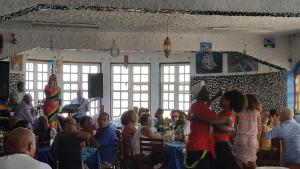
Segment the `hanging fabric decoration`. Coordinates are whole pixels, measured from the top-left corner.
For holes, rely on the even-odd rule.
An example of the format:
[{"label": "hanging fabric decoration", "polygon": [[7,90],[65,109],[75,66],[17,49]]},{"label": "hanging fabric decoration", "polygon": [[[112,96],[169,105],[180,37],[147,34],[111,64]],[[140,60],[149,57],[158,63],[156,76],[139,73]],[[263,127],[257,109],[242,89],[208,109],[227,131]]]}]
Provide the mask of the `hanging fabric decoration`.
[{"label": "hanging fabric decoration", "polygon": [[171,42],[169,37],[167,36],[165,40],[164,41],[164,52],[167,59],[171,54]]},{"label": "hanging fabric decoration", "polygon": [[127,69],[129,61],[128,58],[129,60],[128,55],[124,55],[124,67]]}]

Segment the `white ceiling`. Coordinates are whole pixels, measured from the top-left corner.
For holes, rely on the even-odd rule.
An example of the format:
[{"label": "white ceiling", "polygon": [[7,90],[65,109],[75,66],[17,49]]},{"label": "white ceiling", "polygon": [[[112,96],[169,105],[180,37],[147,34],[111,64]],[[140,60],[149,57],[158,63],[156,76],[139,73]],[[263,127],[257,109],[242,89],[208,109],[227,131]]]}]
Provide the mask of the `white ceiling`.
[{"label": "white ceiling", "polygon": [[[95,25],[99,25],[99,31],[120,32],[166,32],[185,33],[218,32],[230,31],[255,33],[274,34],[282,34],[287,35],[300,32],[300,17],[264,17],[242,16],[229,16],[207,15],[195,15],[174,13],[170,14],[154,13],[125,12],[123,11],[100,11],[78,10],[68,10],[64,11],[60,10],[43,10],[37,12],[31,13],[25,16],[15,18],[6,22],[42,22],[53,23],[74,24]],[[210,28],[223,28],[217,30]],[[5,24],[5,22],[0,24]]]}]

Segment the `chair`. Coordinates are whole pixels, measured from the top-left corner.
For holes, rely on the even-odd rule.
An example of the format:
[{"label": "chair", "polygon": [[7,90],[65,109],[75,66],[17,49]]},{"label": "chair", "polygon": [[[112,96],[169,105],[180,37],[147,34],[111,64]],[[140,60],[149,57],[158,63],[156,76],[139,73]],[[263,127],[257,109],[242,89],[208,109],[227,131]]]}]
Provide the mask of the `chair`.
[{"label": "chair", "polygon": [[[144,138],[140,138],[140,147],[139,164],[140,164],[139,168],[145,169],[148,168],[152,168],[154,164],[153,161],[153,159],[149,159],[149,157],[145,156],[145,153],[147,153],[151,152],[153,158],[155,156],[155,157],[159,156],[159,154],[163,156],[161,157],[164,158],[164,144],[163,139],[156,139]],[[153,155],[154,152],[155,155]],[[157,156],[156,155],[157,153]],[[164,159],[163,160],[164,162]]]},{"label": "chair", "polygon": [[273,165],[274,166],[282,166],[283,164],[283,144],[282,140],[283,139],[275,138],[271,140],[271,150],[261,150],[258,154],[259,158],[258,163],[263,166]]},{"label": "chair", "polygon": [[300,164],[292,164],[294,165],[290,165],[289,168],[290,169],[300,169]]},{"label": "chair", "polygon": [[62,134],[56,136],[57,142],[54,146],[54,158],[57,163],[56,166],[57,169],[82,169],[81,154],[81,139],[80,139],[75,136],[67,135],[62,135]]},{"label": "chair", "polygon": [[121,154],[122,152],[121,161],[122,161],[121,164],[122,164],[121,169],[127,169],[133,167],[132,164],[133,157],[132,142],[132,136],[124,133],[122,133],[121,140]]}]

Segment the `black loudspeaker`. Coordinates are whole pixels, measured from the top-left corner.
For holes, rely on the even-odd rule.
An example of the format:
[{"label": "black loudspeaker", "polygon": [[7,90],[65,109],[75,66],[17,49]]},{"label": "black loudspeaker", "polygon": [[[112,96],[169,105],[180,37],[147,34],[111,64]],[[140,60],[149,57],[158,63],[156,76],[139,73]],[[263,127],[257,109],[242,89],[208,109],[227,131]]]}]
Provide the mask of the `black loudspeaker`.
[{"label": "black loudspeaker", "polygon": [[9,62],[2,62],[1,60],[0,65],[0,99],[7,99],[9,96]]},{"label": "black loudspeaker", "polygon": [[98,97],[103,98],[103,75],[102,73],[98,73],[96,74],[88,74],[88,96],[89,98],[93,98]]}]

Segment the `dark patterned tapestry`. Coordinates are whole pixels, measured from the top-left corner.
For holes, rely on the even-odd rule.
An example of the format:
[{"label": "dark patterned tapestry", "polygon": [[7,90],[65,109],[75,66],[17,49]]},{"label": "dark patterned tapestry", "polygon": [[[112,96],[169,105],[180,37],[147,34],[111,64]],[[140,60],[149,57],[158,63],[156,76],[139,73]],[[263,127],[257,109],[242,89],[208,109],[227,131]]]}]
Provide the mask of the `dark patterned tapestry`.
[{"label": "dark patterned tapestry", "polygon": [[[268,111],[271,107],[279,110],[287,105],[287,71],[283,70],[277,72],[256,74],[240,75],[218,76],[200,76],[192,77],[191,84],[192,85],[202,80],[204,80],[212,96],[214,96],[220,89],[224,89],[223,90],[236,88],[246,93],[252,93],[256,95],[263,104],[264,111]],[[212,106],[213,110],[218,111],[220,110],[219,103],[217,100]]]},{"label": "dark patterned tapestry", "polygon": [[10,73],[9,76],[9,90],[10,94],[11,92],[16,90],[17,84],[19,81],[25,81],[25,79],[24,74],[16,73]]}]

